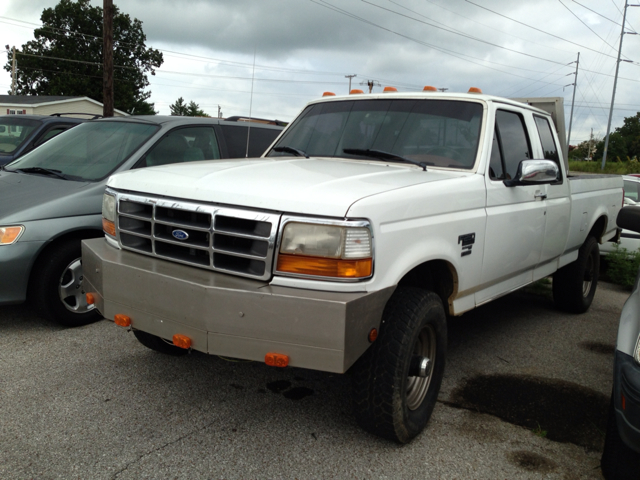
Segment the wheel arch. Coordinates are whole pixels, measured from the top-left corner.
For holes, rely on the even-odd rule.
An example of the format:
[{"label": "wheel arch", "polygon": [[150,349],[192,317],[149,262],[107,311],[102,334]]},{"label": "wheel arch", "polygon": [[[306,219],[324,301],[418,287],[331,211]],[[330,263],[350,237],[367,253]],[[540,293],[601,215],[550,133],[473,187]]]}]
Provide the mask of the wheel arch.
[{"label": "wheel arch", "polygon": [[33,260],[29,273],[28,288],[27,295],[29,296],[33,289],[33,282],[35,277],[34,272],[37,272],[46,256],[60,245],[71,240],[81,240],[100,237],[104,234],[102,230],[91,228],[82,228],[73,230],[61,232],[55,236],[41,248]]},{"label": "wheel arch", "polygon": [[588,236],[593,236],[599,242],[597,243],[602,243],[603,236],[604,236],[607,230],[608,221],[608,217],[605,215],[600,215],[594,223],[589,232]]},{"label": "wheel arch", "polygon": [[398,283],[398,286],[419,288],[425,290],[432,291],[438,295],[441,299],[446,311],[452,314],[453,310],[453,303],[458,291],[458,274],[453,264],[445,260],[430,260],[414,267],[403,276]]}]

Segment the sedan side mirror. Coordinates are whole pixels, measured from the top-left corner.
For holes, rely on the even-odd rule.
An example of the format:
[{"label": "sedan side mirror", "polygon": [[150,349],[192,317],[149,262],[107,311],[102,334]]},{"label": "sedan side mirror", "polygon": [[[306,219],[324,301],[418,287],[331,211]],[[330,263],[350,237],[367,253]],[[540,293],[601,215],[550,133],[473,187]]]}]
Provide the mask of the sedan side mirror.
[{"label": "sedan side mirror", "polygon": [[558,166],[554,161],[541,159],[537,160],[532,160],[522,160],[519,164],[515,179],[504,180],[505,186],[510,187],[521,185],[525,185],[548,184],[557,181],[559,171]]}]

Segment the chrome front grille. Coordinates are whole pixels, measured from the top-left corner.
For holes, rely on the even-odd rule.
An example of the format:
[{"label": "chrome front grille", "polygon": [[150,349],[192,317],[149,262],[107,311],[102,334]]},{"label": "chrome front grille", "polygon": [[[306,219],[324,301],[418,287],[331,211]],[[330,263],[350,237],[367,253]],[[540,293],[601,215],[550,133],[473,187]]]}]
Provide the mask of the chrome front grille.
[{"label": "chrome front grille", "polygon": [[246,277],[267,280],[271,275],[274,248],[280,215],[233,208],[206,205],[126,194],[118,194],[117,237],[121,248],[177,262]]}]

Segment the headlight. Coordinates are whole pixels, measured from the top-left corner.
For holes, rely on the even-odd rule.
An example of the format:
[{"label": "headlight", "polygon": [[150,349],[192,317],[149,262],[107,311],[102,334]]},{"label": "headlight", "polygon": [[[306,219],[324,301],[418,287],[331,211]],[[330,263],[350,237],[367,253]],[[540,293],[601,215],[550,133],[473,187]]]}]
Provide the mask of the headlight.
[{"label": "headlight", "polygon": [[109,194],[105,193],[103,197],[102,208],[102,220],[103,230],[108,234],[114,237],[116,236],[115,222],[116,210],[116,200],[114,196]]},{"label": "headlight", "polygon": [[639,364],[640,364],[640,334],[637,340],[635,348],[633,353],[633,357],[635,361]]},{"label": "headlight", "polygon": [[325,225],[295,222],[291,222],[285,225],[281,240],[276,271],[282,273],[328,277],[351,279],[359,279],[371,276],[373,263],[372,242],[370,230],[366,227],[356,226]]},{"label": "headlight", "polygon": [[18,239],[24,230],[24,226],[9,226],[5,227],[0,227],[0,245],[9,245],[15,243]]}]

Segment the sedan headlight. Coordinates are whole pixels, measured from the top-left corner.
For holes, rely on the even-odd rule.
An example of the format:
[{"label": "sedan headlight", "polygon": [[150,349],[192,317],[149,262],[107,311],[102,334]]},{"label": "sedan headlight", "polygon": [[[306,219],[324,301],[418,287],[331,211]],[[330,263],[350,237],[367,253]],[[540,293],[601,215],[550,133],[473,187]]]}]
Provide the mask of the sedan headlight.
[{"label": "sedan headlight", "polygon": [[116,200],[114,196],[107,193],[105,193],[103,197],[102,208],[102,222],[103,230],[108,234],[115,238],[116,235],[115,223],[116,209]]},{"label": "sedan headlight", "polygon": [[633,357],[635,361],[639,364],[640,364],[640,334],[637,340],[633,354]]},{"label": "sedan headlight", "polygon": [[373,258],[372,240],[369,228],[361,226],[330,225],[295,222],[289,222],[284,228],[281,239],[276,271],[280,273],[349,279],[360,279],[372,276]]},{"label": "sedan headlight", "polygon": [[9,245],[15,243],[23,232],[25,228],[22,226],[6,226],[0,227],[0,245]]}]

